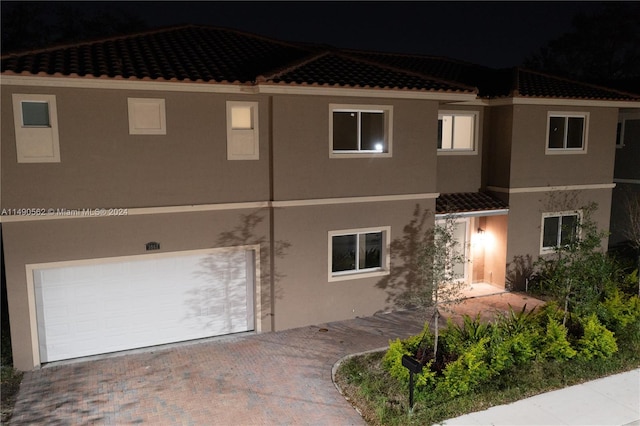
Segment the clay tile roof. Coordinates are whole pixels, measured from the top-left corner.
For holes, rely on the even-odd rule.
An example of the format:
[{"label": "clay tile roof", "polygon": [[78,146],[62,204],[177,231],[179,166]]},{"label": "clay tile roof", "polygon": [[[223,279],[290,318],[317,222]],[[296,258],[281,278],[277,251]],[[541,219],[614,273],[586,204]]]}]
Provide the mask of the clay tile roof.
[{"label": "clay tile roof", "polygon": [[519,96],[531,97],[550,98],[587,99],[602,100],[640,100],[638,96],[621,92],[611,89],[574,81],[542,73],[520,68],[515,68],[515,88]]},{"label": "clay tile roof", "polygon": [[344,50],[353,56],[385,64],[402,69],[409,70],[443,80],[460,84],[464,84],[468,86],[477,87],[484,74],[493,71],[492,69],[482,66],[448,58],[422,55],[401,54],[376,52],[370,52],[355,50]]},{"label": "clay tile roof", "polygon": [[328,51],[321,54],[311,60],[272,76],[268,77],[268,80],[278,83],[312,84],[333,86],[399,89],[410,89],[438,91],[475,93],[475,88],[467,87],[458,83],[451,83],[409,70],[387,66],[383,64],[369,62],[350,55]]},{"label": "clay tile roof", "polygon": [[507,204],[486,192],[470,192],[466,193],[451,193],[441,194],[436,200],[436,214],[459,213],[508,209]]},{"label": "clay tile roof", "polygon": [[166,81],[188,81],[217,83],[300,85],[463,93],[488,98],[511,96],[546,98],[609,100],[640,100],[637,96],[518,68],[497,70],[448,58],[418,55],[370,52],[319,45],[285,42],[235,30],[207,26],[183,25],[123,36],[2,56],[1,69],[4,74],[132,79]]},{"label": "clay tile roof", "polygon": [[284,62],[296,61],[309,54],[309,49],[229,29],[187,25],[74,45],[55,47],[38,51],[2,56],[2,72],[10,71],[17,74],[71,75],[101,77],[144,78],[170,80],[249,82],[256,80],[256,76],[269,72]]}]

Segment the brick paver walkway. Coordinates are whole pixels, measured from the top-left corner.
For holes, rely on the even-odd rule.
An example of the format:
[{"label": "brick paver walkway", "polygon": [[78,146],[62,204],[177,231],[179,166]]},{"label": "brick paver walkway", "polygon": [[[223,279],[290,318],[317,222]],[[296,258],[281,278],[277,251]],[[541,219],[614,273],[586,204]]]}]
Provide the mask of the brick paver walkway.
[{"label": "brick paver walkway", "polygon": [[[131,353],[107,358],[47,367],[25,373],[11,423],[15,425],[30,424],[62,425],[93,424],[119,425],[137,423],[160,425],[240,425],[263,424],[294,425],[341,425],[364,424],[360,416],[338,392],[332,383],[332,366],[345,355],[385,347],[390,339],[409,336],[421,331],[424,317],[405,311],[272,333],[235,335],[194,344],[187,344],[140,353]],[[503,294],[472,299],[459,306],[458,310],[472,315],[476,312],[520,307],[528,301],[517,294]]]}]

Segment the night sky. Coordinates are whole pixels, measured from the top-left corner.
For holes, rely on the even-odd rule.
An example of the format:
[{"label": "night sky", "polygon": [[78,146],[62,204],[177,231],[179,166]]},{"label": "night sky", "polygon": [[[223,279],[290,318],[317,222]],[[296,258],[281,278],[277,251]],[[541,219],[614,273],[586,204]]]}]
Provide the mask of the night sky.
[{"label": "night sky", "polygon": [[[570,30],[573,16],[579,12],[594,12],[603,5],[599,2],[464,2],[460,1],[438,2],[270,2],[266,1],[254,2],[243,1],[223,2],[188,2],[148,1],[144,2],[113,2],[106,5],[114,10],[121,10],[142,18],[152,27],[189,23],[228,27],[289,41],[322,43],[341,47],[404,53],[416,53],[448,57],[494,67],[507,67],[521,64],[523,59],[551,40]],[[104,2],[72,2],[74,6],[89,13],[106,6]]]}]

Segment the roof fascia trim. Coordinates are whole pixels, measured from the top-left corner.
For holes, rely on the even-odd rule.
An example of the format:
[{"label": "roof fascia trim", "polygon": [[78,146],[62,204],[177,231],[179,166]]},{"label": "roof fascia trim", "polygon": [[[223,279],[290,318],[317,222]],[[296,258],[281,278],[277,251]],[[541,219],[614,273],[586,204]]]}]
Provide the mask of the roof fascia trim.
[{"label": "roof fascia trim", "polygon": [[2,75],[0,79],[0,85],[17,86],[51,87],[102,89],[131,90],[166,91],[183,92],[242,93],[248,93],[253,94],[258,92],[257,87],[252,85],[216,83],[180,82],[164,81],[148,81],[115,79],[64,77],[18,76],[14,76]]},{"label": "roof fascia trim", "polygon": [[557,186],[535,187],[531,187],[509,188],[493,186],[488,186],[487,189],[494,192],[511,194],[524,193],[536,193],[540,192],[563,191],[584,190],[588,190],[611,189],[615,187],[616,183],[605,183],[603,184],[593,184],[571,185]]},{"label": "roof fascia trim", "polygon": [[10,86],[55,87],[97,89],[137,90],[183,92],[199,92],[237,94],[283,94],[306,95],[339,96],[349,96],[371,98],[419,99],[464,102],[472,102],[476,100],[476,94],[470,93],[466,94],[442,92],[412,91],[404,91],[389,89],[372,89],[308,87],[277,86],[266,84],[249,85],[244,84],[207,83],[187,82],[129,80],[73,77],[27,76],[1,75],[0,84]]},{"label": "roof fascia trim", "polygon": [[491,216],[506,215],[509,213],[509,209],[507,208],[505,209],[487,210],[464,212],[440,213],[436,214],[434,218],[439,219],[445,218],[450,216],[457,217],[482,217]]},{"label": "roof fascia trim", "polygon": [[640,108],[640,101],[608,100],[574,99],[552,98],[509,97],[511,98],[502,98],[489,100],[489,106],[520,105],[549,105],[558,106],[603,107],[630,108]]},{"label": "roof fascia trim", "polygon": [[458,93],[427,91],[417,91],[386,89],[369,89],[347,88],[315,87],[287,86],[259,85],[259,93],[268,94],[299,95],[345,96],[381,98],[412,99],[421,99],[447,101],[473,101],[477,99],[477,95],[473,93],[462,94]]}]

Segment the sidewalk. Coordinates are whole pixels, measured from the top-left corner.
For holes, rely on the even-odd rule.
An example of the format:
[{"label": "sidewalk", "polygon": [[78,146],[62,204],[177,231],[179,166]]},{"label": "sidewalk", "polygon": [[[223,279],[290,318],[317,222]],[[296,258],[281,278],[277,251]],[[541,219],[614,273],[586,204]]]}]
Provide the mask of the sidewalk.
[{"label": "sidewalk", "polygon": [[631,371],[542,394],[506,405],[498,406],[482,411],[461,416],[441,423],[448,426],[459,425],[503,425],[507,426],[524,425],[567,425],[584,426],[591,425],[640,426],[640,368]]}]

